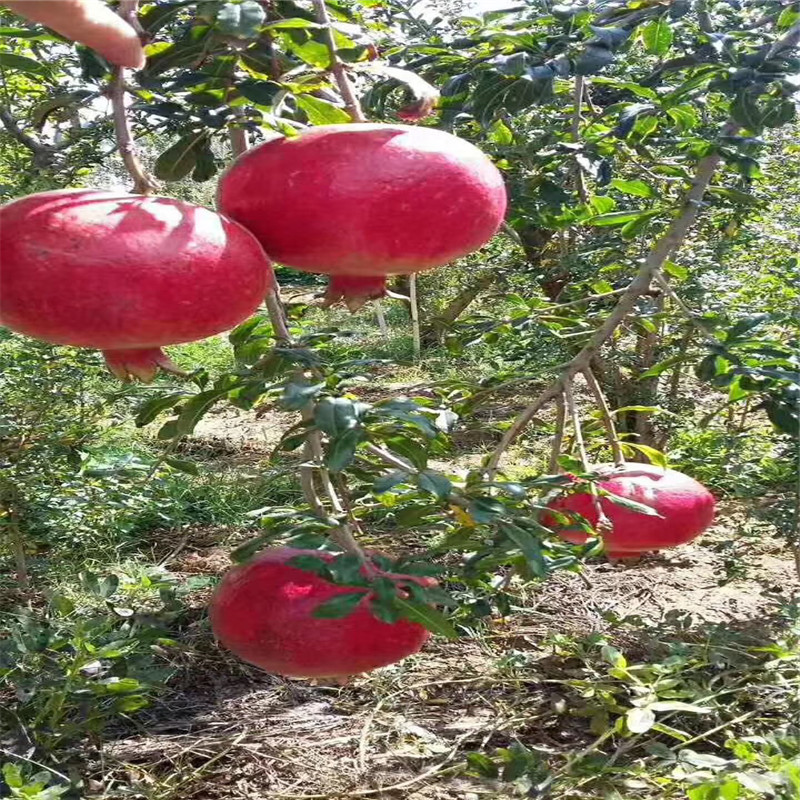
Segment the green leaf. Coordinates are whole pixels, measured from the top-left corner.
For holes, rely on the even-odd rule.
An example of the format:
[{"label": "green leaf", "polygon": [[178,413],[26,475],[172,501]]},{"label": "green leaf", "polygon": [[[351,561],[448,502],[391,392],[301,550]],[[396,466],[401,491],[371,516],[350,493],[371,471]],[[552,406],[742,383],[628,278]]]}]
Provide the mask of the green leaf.
[{"label": "green leaf", "polygon": [[623,225],[639,218],[643,213],[641,210],[634,210],[632,211],[622,211],[594,216],[586,220],[586,224],[594,226],[602,227]]},{"label": "green leaf", "polygon": [[[196,62],[206,54],[208,46],[207,37],[196,38],[187,38],[161,48],[162,43],[148,46],[145,52],[150,52],[144,72],[147,76],[154,76],[174,68],[188,66]],[[154,46],[158,48],[155,52],[150,51]]]},{"label": "green leaf", "polygon": [[458,639],[458,633],[446,617],[439,611],[431,606],[397,596],[393,600],[402,613],[402,617],[422,625],[432,632],[450,639]]},{"label": "green leaf", "polygon": [[149,701],[144,695],[132,695],[118,699],[115,705],[116,709],[120,712],[127,713],[131,713],[139,710],[149,705]]},{"label": "green leaf", "polygon": [[597,195],[589,198],[589,205],[596,215],[604,214],[613,211],[617,204],[613,197],[605,195]]},{"label": "green leaf", "polygon": [[101,684],[106,692],[116,694],[129,693],[137,690],[141,687],[139,681],[133,678],[113,678],[108,680],[108,682]]},{"label": "green leaf", "polygon": [[684,280],[688,277],[689,273],[687,268],[674,262],[668,260],[663,267],[663,271],[669,275],[680,280]]},{"label": "green leaf", "polygon": [[649,708],[640,708],[636,707],[629,710],[626,715],[626,723],[630,732],[635,733],[644,733],[651,729],[656,720],[654,712]]},{"label": "green leaf", "polygon": [[166,396],[152,398],[141,405],[138,410],[135,419],[135,426],[141,427],[150,423],[162,412],[172,408],[187,396],[184,392],[171,394]]},{"label": "green leaf", "polygon": [[[655,508],[633,500],[610,493],[603,493],[604,497],[615,504],[646,516],[661,516]],[[627,442],[622,447],[629,446]]]},{"label": "green leaf", "polygon": [[200,420],[215,403],[219,399],[226,394],[230,390],[226,389],[223,390],[215,389],[199,393],[186,402],[181,408],[177,421],[177,435],[187,435],[192,433],[196,425]]},{"label": "green leaf", "polygon": [[351,399],[343,398],[322,397],[314,408],[314,423],[325,433],[334,437],[345,431],[355,427],[359,424],[359,410]]},{"label": "green leaf", "polygon": [[424,470],[427,466],[427,459],[428,455],[426,449],[414,440],[407,436],[403,435],[397,435],[387,439],[386,443],[392,452],[405,458],[415,467],[419,470]]},{"label": "green leaf", "polygon": [[649,704],[649,708],[656,712],[669,711],[684,712],[698,714],[706,714],[713,713],[714,709],[678,701],[657,701]]},{"label": "green leaf", "polygon": [[383,493],[388,491],[397,485],[408,481],[410,477],[410,473],[402,470],[395,470],[375,480],[373,487],[373,491],[377,494]]},{"label": "green leaf", "polygon": [[487,139],[491,142],[502,145],[509,145],[513,143],[513,133],[502,120],[496,120],[490,128],[487,135]]},{"label": "green leaf", "polygon": [[667,469],[668,465],[666,457],[662,452],[650,446],[631,442],[625,442],[622,446],[634,449],[646,456],[651,463],[656,466]]},{"label": "green leaf", "polygon": [[355,428],[346,431],[331,441],[326,454],[325,463],[332,472],[339,472],[347,467],[353,461],[358,445],[365,439],[366,435],[365,431],[361,428]]},{"label": "green leaf", "polygon": [[614,647],[606,644],[601,647],[601,656],[604,661],[617,669],[626,670],[628,665],[627,660],[621,651]]},{"label": "green leaf", "polygon": [[87,47],[80,45],[77,48],[81,70],[81,77],[86,81],[97,81],[104,80],[106,76],[110,71],[109,65],[99,54]]},{"label": "green leaf", "polygon": [[478,752],[472,752],[467,755],[467,762],[470,768],[476,772],[481,777],[492,779],[497,779],[499,772],[497,765],[485,754]]},{"label": "green leaf", "polygon": [[355,611],[364,598],[366,593],[362,591],[356,591],[338,595],[318,606],[312,611],[312,616],[319,619],[340,619],[346,617]]},{"label": "green leaf", "polygon": [[306,114],[311,125],[322,125],[347,123],[351,121],[349,114],[343,109],[328,101],[308,95],[296,95],[295,97],[297,104]]},{"label": "green leaf", "polygon": [[199,475],[199,469],[197,463],[189,460],[177,458],[171,456],[164,458],[164,462],[174,469],[187,474],[195,475]]},{"label": "green leaf", "polygon": [[692,106],[686,105],[678,105],[667,109],[667,114],[674,120],[681,132],[686,132],[695,128],[699,123],[699,118],[697,112]]},{"label": "green leaf", "polygon": [[575,64],[575,72],[579,75],[591,75],[600,71],[600,70],[614,62],[614,56],[612,52],[605,47],[588,45],[578,58]]},{"label": "green leaf", "polygon": [[760,132],[762,127],[762,115],[757,103],[755,94],[745,89],[739,91],[730,108],[731,115],[735,121],[739,123],[745,128],[756,133]]},{"label": "green leaf", "polygon": [[796,3],[788,5],[783,9],[776,22],[777,29],[783,31],[787,30],[800,21],[800,11],[798,8]]},{"label": "green leaf", "polygon": [[229,2],[224,4],[217,14],[216,24],[217,30],[226,35],[244,39],[256,37],[262,24],[266,17],[266,12],[261,3],[254,0],[245,0],[241,2]]},{"label": "green leaf", "polygon": [[276,96],[283,90],[280,84],[270,81],[251,79],[241,81],[235,85],[237,89],[243,97],[258,105],[271,106],[274,101]]},{"label": "green leaf", "polygon": [[183,136],[160,155],[155,162],[154,173],[159,179],[167,181],[175,181],[180,180],[188,176],[197,165],[197,149],[204,141],[207,135],[205,131],[200,131]]},{"label": "green leaf", "polygon": [[419,488],[437,496],[440,500],[445,500],[449,498],[453,488],[451,481],[442,474],[430,471],[424,471],[418,475],[417,480]]},{"label": "green leaf", "polygon": [[37,39],[42,35],[40,30],[27,28],[7,27],[0,27],[0,36],[4,37]]},{"label": "green leaf", "polygon": [[663,17],[647,24],[642,27],[640,33],[641,39],[647,52],[653,55],[662,56],[667,53],[672,44],[674,36],[672,29],[666,19]]},{"label": "green leaf", "polygon": [[505,515],[507,510],[503,503],[491,497],[485,496],[478,496],[471,500],[467,510],[470,516],[479,524],[484,524],[492,522],[499,516]]},{"label": "green leaf", "polygon": [[287,18],[267,23],[263,27],[266,29],[287,29],[310,28],[321,28],[320,24],[303,18]]},{"label": "green leaf", "polygon": [[628,181],[619,179],[614,179],[610,182],[613,187],[626,194],[647,198],[655,196],[655,190],[649,185],[643,181],[639,180]]},{"label": "green leaf", "polygon": [[281,404],[286,408],[290,410],[299,410],[315,398],[324,387],[324,383],[311,384],[292,381],[285,386],[283,394],[281,398]]},{"label": "green leaf", "polygon": [[661,209],[655,209],[643,213],[624,225],[620,233],[623,239],[630,240],[636,237],[646,229],[652,219],[661,213]]},{"label": "green leaf", "polygon": [[12,53],[0,52],[0,66],[25,73],[37,75],[46,78],[50,78],[50,73],[49,68],[46,64],[28,57]]},{"label": "green leaf", "polygon": [[304,554],[293,557],[286,562],[289,566],[327,578],[330,576],[328,562],[323,558],[311,555]]},{"label": "green leaf", "polygon": [[94,94],[88,90],[78,90],[73,92],[61,93],[35,106],[31,113],[31,121],[34,128],[41,130],[49,115],[59,109],[75,108],[79,106],[82,101]]},{"label": "green leaf", "polygon": [[697,365],[695,368],[695,372],[698,378],[702,381],[710,381],[717,375],[719,358],[715,353],[710,353],[703,358]]},{"label": "green leaf", "polygon": [[529,532],[518,526],[510,524],[506,524],[501,527],[503,531],[515,545],[519,548],[535,576],[541,578],[546,577],[547,569],[541,550],[541,543]]},{"label": "green leaf", "polygon": [[196,160],[195,166],[192,175],[192,180],[198,182],[203,182],[208,180],[214,176],[218,170],[216,160],[210,146],[210,142],[207,137],[195,148]]},{"label": "green leaf", "polygon": [[308,36],[304,32],[290,32],[278,34],[286,50],[290,51],[305,63],[320,69],[328,69],[330,65],[330,54],[326,45],[313,39],[307,39],[303,41],[300,37]]}]

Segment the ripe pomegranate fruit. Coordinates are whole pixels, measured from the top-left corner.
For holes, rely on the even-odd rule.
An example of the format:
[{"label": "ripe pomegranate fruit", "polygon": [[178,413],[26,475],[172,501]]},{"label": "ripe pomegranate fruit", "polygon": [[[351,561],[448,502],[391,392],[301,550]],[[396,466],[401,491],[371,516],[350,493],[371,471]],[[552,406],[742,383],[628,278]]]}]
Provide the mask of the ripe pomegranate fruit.
[{"label": "ripe pomegranate fruit", "polygon": [[46,192],[18,199],[0,208],[0,323],[17,332],[57,344],[101,349],[112,372],[123,379],[151,380],[159,367],[180,372],[159,347],[200,339],[230,329],[254,313],[274,279],[270,262],[254,237],[236,223],[208,209],[170,198],[140,196],[89,189]]},{"label": "ripe pomegranate fruit", "polygon": [[[390,625],[378,619],[370,610],[370,597],[368,593],[352,613],[341,619],[321,619],[312,615],[316,608],[336,596],[360,590],[356,587],[337,585],[316,574],[291,566],[288,562],[297,556],[308,555],[330,561],[334,556],[318,551],[283,547],[267,549],[247,564],[235,567],[226,574],[211,602],[210,617],[214,634],[223,645],[244,660],[268,671],[295,678],[326,678],[350,676],[396,662],[419,650],[430,635],[427,628],[404,619]],[[411,576],[392,576],[420,582],[427,581]]]},{"label": "ripe pomegranate fruit", "polygon": [[[677,471],[643,464],[628,464],[621,467],[601,467],[599,471],[602,476],[597,485],[613,494],[652,507],[660,516],[650,516],[619,505],[604,497],[597,500],[587,493],[568,494],[548,504],[554,511],[580,513],[595,529],[600,522],[597,501],[611,526],[608,531],[597,530],[603,535],[607,554],[611,558],[627,558],[648,551],[678,546],[694,539],[713,523],[716,503],[711,493],[697,481]],[[559,529],[560,524],[552,517],[546,516],[543,523],[556,530],[565,540],[578,544],[584,543],[588,537],[581,531]]]},{"label": "ripe pomegranate fruit", "polygon": [[385,293],[386,275],[414,273],[440,266],[479,248],[493,236],[503,221],[507,198],[502,176],[487,157],[470,143],[437,129],[366,123],[317,127],[292,139],[274,139],[244,153],[219,180],[219,209],[248,228],[276,261],[303,271],[329,274],[331,278],[326,299],[330,303],[342,300],[353,310]]}]

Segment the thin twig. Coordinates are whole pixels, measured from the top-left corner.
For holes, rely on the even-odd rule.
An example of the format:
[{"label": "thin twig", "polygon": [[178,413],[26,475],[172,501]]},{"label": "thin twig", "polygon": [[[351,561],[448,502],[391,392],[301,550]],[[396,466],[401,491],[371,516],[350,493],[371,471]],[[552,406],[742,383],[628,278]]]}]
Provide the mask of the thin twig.
[{"label": "thin twig", "polygon": [[[585,80],[584,76],[580,75],[576,75],[574,85],[574,108],[571,125],[571,131],[574,143],[580,142],[580,129]],[[576,159],[575,165],[576,185],[578,195],[582,203],[588,202],[588,193],[585,186],[581,165]]]},{"label": "thin twig", "polygon": [[[674,251],[681,246],[690,228],[696,219],[706,190],[721,160],[721,155],[715,151],[701,159],[697,166],[692,188],[687,193],[682,213],[672,221],[663,235],[655,242],[636,275],[623,294],[612,312],[558,377],[525,409],[518,415],[486,462],[486,469],[490,479],[495,475],[504,454],[515,441],[538,410],[561,392],[565,382],[584,369],[602,346],[634,308],[639,298],[648,290],[655,275]],[[720,131],[722,136],[732,135],[740,126],[729,120]]]},{"label": "thin twig", "polygon": [[404,459],[373,443],[367,443],[365,449],[369,452],[391,465],[401,470],[406,471],[411,474],[418,474],[419,470],[410,462]]},{"label": "thin twig", "polygon": [[548,469],[549,474],[555,474],[558,469],[558,459],[560,454],[563,441],[566,419],[566,409],[563,394],[556,395],[556,410],[555,433],[552,441]]},{"label": "thin twig", "polygon": [[[124,164],[134,183],[132,191],[137,194],[149,194],[159,189],[159,184],[147,173],[137,155],[133,136],[127,114],[126,99],[126,69],[118,66],[113,69],[109,92],[112,108],[115,133],[119,152]],[[140,30],[137,14],[139,0],[120,0],[118,11],[118,15],[135,29]]]},{"label": "thin twig", "polygon": [[566,402],[567,411],[569,415],[573,429],[575,442],[583,470],[586,472],[590,472],[590,465],[585,446],[582,431],[578,409],[574,398],[572,381],[570,380],[565,382],[563,395]]},{"label": "thin twig", "polygon": [[341,95],[345,103],[345,107],[353,122],[365,122],[367,121],[346,70],[345,66],[338,57],[336,44],[331,20],[324,0],[313,0],[313,5],[318,23],[325,27],[325,38],[329,53],[330,61],[330,70],[334,76]]},{"label": "thin twig", "polygon": [[414,273],[409,276],[409,296],[412,326],[413,352],[414,361],[419,361],[421,356],[421,338],[417,289],[416,276]]},{"label": "thin twig", "polygon": [[268,292],[265,298],[265,303],[272,327],[274,335],[279,344],[286,344],[291,342],[291,338],[284,310],[278,293],[277,288],[271,288]]},{"label": "thin twig", "polygon": [[699,331],[705,340],[712,344],[719,345],[719,340],[711,334],[702,321],[691,309],[675,291],[662,271],[658,270],[655,274],[655,279],[665,292],[675,303],[694,328]]},{"label": "thin twig", "polygon": [[625,461],[622,449],[613,418],[610,411],[605,395],[591,368],[587,366],[583,371],[584,376],[589,387],[593,393],[607,436],[612,452],[615,465],[619,466],[623,465]]}]

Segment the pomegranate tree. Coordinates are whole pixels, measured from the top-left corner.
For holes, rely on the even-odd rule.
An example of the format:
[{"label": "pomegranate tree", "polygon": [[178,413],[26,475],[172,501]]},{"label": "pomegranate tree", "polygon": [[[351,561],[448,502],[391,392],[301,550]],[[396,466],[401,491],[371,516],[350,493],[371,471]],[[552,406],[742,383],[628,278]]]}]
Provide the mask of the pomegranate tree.
[{"label": "pomegranate tree", "polygon": [[0,208],[0,323],[15,331],[56,344],[101,349],[112,372],[124,380],[133,377],[151,381],[159,367],[177,370],[160,347],[196,340],[231,329],[253,313],[274,281],[271,265],[257,241],[244,228],[214,211],[170,198],[140,196],[88,189],[45,192],[14,201]]},{"label": "pomegranate tree", "polygon": [[327,302],[343,299],[351,309],[385,293],[386,275],[414,273],[444,265],[481,247],[495,234],[503,220],[507,200],[502,176],[488,158],[473,145],[446,132],[429,128],[365,123],[317,127],[294,138],[275,139],[250,150],[233,164],[219,182],[219,208],[249,229],[274,259],[290,267],[309,272],[330,274]]},{"label": "pomegranate tree", "polygon": [[[216,591],[210,606],[210,615],[213,631],[220,642],[239,657],[268,671],[295,678],[321,678],[342,677],[369,671],[396,662],[419,650],[429,636],[427,628],[404,619],[390,624],[379,620],[370,609],[372,594],[363,587],[338,585],[315,573],[298,568],[288,562],[299,556],[312,556],[331,562],[335,556],[318,551],[283,547],[267,549],[250,562],[229,571]],[[363,596],[353,612],[342,618],[330,619],[315,617],[315,610],[336,596],[360,592]],[[409,582],[423,580],[412,576],[394,575],[393,579],[402,586],[404,577]]]},{"label": "pomegranate tree", "polygon": [[[597,485],[612,494],[651,507],[659,516],[652,516],[620,505],[605,497],[596,498],[585,492],[572,493],[561,497],[551,503],[549,507],[562,513],[579,514],[602,534],[608,556],[612,558],[627,558],[644,552],[677,546],[689,542],[701,534],[714,520],[715,502],[711,493],[697,481],[677,471],[649,465],[628,464],[621,467],[605,467],[598,470],[602,476]],[[561,526],[553,517],[545,517],[545,524],[557,530],[564,539],[577,544],[583,544],[589,537],[585,532]],[[604,531],[598,505],[607,520]]]}]

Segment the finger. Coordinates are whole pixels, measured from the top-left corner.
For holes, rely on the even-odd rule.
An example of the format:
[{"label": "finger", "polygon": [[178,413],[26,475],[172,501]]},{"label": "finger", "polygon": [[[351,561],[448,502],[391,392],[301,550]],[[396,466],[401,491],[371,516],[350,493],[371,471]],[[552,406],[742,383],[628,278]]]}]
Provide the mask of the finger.
[{"label": "finger", "polygon": [[4,0],[4,4],[16,13],[30,20],[47,26],[66,38],[82,43],[95,50],[111,62],[124,67],[141,68],[145,63],[145,55],[137,32],[101,0]]}]

